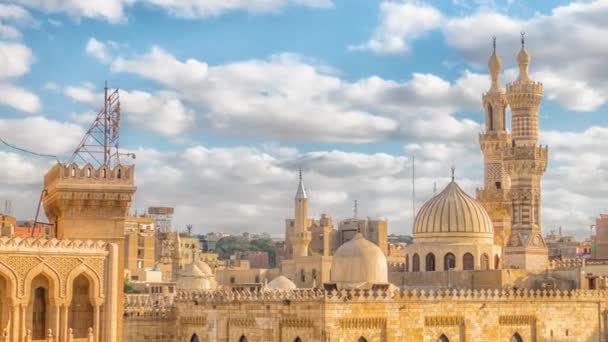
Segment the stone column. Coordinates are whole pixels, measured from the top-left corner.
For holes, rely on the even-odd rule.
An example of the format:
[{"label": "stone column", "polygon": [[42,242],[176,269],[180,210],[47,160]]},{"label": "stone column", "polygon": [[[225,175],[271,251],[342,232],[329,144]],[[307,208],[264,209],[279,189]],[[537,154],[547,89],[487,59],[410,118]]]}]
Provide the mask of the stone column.
[{"label": "stone column", "polygon": [[93,326],[94,340],[96,341],[100,341],[100,306],[98,303],[94,303],[94,319]]},{"label": "stone column", "polygon": [[20,334],[20,324],[19,320],[20,316],[19,304],[13,304],[11,307],[11,315],[10,319],[11,323],[11,337],[13,341],[18,341]]},{"label": "stone column", "polygon": [[19,336],[24,342],[27,331],[27,315],[28,305],[26,304],[21,304],[20,307],[20,318],[21,332]]},{"label": "stone column", "polygon": [[58,329],[59,341],[60,341],[64,342],[69,340],[68,333],[68,329],[71,327],[68,327],[69,322],[68,319],[68,313],[69,305],[65,303],[64,303],[59,307],[60,312],[59,319],[59,331]]}]

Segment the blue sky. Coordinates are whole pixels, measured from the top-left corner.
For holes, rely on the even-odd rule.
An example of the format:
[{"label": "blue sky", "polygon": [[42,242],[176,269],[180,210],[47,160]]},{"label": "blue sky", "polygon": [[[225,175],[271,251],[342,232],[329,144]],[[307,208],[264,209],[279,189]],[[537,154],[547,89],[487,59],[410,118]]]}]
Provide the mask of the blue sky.
[{"label": "blue sky", "polygon": [[[602,141],[608,137],[606,112],[607,74],[602,62],[607,52],[601,42],[608,29],[601,16],[608,13],[607,1],[431,1],[257,0],[226,2],[213,0],[75,0],[65,1],[17,0],[0,2],[0,87],[0,137],[22,147],[68,159],[98,107],[104,80],[120,89],[123,108],[122,147],[136,153],[138,193],[133,210],[152,205],[176,205],[176,228],[192,223],[198,232],[218,230],[282,232],[282,219],[290,216],[298,169],[302,166],[311,197],[311,214],[330,213],[336,221],[349,217],[354,198],[361,203],[360,214],[389,219],[390,232],[408,234],[411,230],[411,157],[417,157],[417,207],[430,197],[435,182],[440,189],[447,183],[450,165],[456,165],[459,182],[471,195],[484,181],[477,136],[482,129],[481,95],[489,86],[486,64],[494,34],[504,63],[502,85],[514,79],[520,31],[526,31],[527,46],[532,56],[531,76],[545,85],[545,96],[540,111],[541,143],[550,145],[551,162],[543,184],[543,230],[563,229],[582,238],[602,209],[602,191],[607,190],[608,170]],[[22,218],[32,217],[44,171],[51,161],[0,148],[0,200],[12,200],[15,213]]]}]

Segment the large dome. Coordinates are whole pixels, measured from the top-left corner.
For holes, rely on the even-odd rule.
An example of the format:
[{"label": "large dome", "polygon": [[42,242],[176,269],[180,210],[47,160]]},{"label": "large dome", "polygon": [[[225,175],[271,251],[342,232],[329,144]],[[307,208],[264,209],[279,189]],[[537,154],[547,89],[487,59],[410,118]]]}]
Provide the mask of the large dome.
[{"label": "large dome", "polygon": [[481,204],[466,194],[453,180],[443,191],[424,204],[416,216],[413,235],[415,242],[484,242],[493,243],[493,227],[492,222],[488,214]]},{"label": "large dome", "polygon": [[336,283],[346,287],[351,286],[358,286],[363,283],[372,284],[388,284],[388,273],[386,256],[378,246],[364,238],[359,232],[349,241],[340,246],[335,253],[332,259],[331,276],[330,278],[332,283]]}]

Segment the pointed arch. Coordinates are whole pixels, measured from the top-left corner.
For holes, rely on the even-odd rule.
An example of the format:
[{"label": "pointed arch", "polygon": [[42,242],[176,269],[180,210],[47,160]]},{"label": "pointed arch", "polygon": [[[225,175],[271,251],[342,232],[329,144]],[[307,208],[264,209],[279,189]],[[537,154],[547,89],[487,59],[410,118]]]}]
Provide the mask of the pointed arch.
[{"label": "pointed arch", "polygon": [[358,342],[368,342],[368,341],[365,337],[361,336],[358,340]]},{"label": "pointed arch", "polygon": [[438,342],[449,342],[449,341],[448,337],[444,334],[443,334],[438,338]]},{"label": "pointed arch", "polygon": [[190,339],[190,342],[200,342],[200,340],[196,333],[192,335]]},{"label": "pointed arch", "polygon": [[88,280],[91,287],[89,294],[91,302],[98,305],[102,304],[104,295],[101,289],[99,276],[88,266],[86,264],[82,264],[71,270],[66,279],[66,287],[67,301],[70,302],[72,301],[73,288],[74,281],[77,277],[81,275],[85,276]]},{"label": "pointed arch", "polygon": [[518,332],[515,332],[513,336],[511,338],[510,342],[523,342],[523,338],[521,336]]},{"label": "pointed arch", "polygon": [[498,269],[502,268],[500,266],[500,259],[499,255],[495,255],[494,262],[494,269]]},{"label": "pointed arch", "polygon": [[489,102],[487,107],[488,113],[488,127],[490,131],[493,130],[494,130],[494,113],[492,105]]},{"label": "pointed arch", "polygon": [[414,253],[412,260],[413,258],[412,272],[420,272],[420,258],[418,253]]},{"label": "pointed arch", "polygon": [[[56,271],[44,264],[40,263],[28,272],[24,279],[24,285],[23,289],[27,292],[32,286],[32,282],[37,276],[41,275],[48,279],[49,289],[48,295],[50,297],[48,298],[59,299],[60,295],[60,291],[59,291],[61,284],[60,278]],[[23,294],[27,297],[27,293]]]},{"label": "pointed arch", "polygon": [[302,342],[302,340],[299,336],[295,338],[297,339],[294,340],[294,342]]},{"label": "pointed arch", "polygon": [[248,339],[244,336],[246,335],[241,335],[240,340],[239,338],[239,342],[248,342]]},{"label": "pointed arch", "polygon": [[10,269],[4,265],[0,263],[0,278],[4,278],[6,285],[5,290],[4,297],[12,300],[17,298],[17,289],[18,279],[14,271]]}]

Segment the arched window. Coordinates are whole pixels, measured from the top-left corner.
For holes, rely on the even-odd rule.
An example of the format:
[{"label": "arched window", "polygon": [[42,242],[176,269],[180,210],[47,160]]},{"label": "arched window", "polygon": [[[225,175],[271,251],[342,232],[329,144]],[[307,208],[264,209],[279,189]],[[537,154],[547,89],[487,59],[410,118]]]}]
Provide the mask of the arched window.
[{"label": "arched window", "polygon": [[449,342],[449,339],[443,334],[438,338],[438,342]]},{"label": "arched window", "polygon": [[44,340],[46,337],[46,332],[50,325],[49,318],[49,294],[48,290],[50,286],[50,282],[44,275],[40,274],[33,279],[31,288],[32,294],[30,303],[31,313],[31,335],[33,340]]},{"label": "arched window", "polygon": [[315,280],[317,279],[317,273],[316,269],[313,269],[312,272],[312,279]]},{"label": "arched window", "polygon": [[444,257],[444,269],[445,271],[449,271],[451,269],[455,269],[456,265],[456,259],[453,253],[447,253]]},{"label": "arched window", "polygon": [[200,341],[199,338],[196,334],[193,334],[190,339],[190,342],[198,342]]},{"label": "arched window", "polygon": [[119,169],[117,171],[117,178],[120,179],[122,178],[122,171],[123,170]]},{"label": "arched window", "polygon": [[306,280],[305,272],[304,269],[301,269],[301,282],[305,282]]},{"label": "arched window", "polygon": [[248,342],[247,338],[243,335],[242,335],[239,340],[239,342]]},{"label": "arched window", "polygon": [[91,169],[89,168],[87,168],[85,174],[86,172],[86,177],[91,177]]},{"label": "arched window", "polygon": [[91,288],[89,280],[84,275],[80,275],[74,279],[73,284],[72,299],[69,312],[69,325],[73,330],[73,336],[76,338],[86,338],[88,334],[88,329],[93,327],[94,315],[94,310],[90,300],[90,288]]},{"label": "arched window", "polygon": [[301,338],[299,337],[295,337],[297,338],[293,341],[296,342],[302,342]]},{"label": "arched window", "polygon": [[72,167],[71,171],[71,175],[72,177],[76,176],[76,167]]},{"label": "arched window", "polygon": [[101,173],[102,174],[102,178],[106,178],[107,176],[107,170],[104,168]]},{"label": "arched window", "polygon": [[413,264],[412,271],[415,272],[420,272],[420,258],[418,254],[417,253],[413,255]]},{"label": "arched window", "polygon": [[367,339],[362,336],[358,339],[358,342],[367,342]]},{"label": "arched window", "polygon": [[500,269],[500,259],[498,255],[495,255],[494,262],[494,269]]},{"label": "arched window", "polygon": [[511,342],[523,342],[523,338],[519,335],[520,334],[516,332],[512,337],[510,341]]},{"label": "arched window", "polygon": [[480,269],[483,270],[488,270],[489,268],[489,259],[488,255],[484,253],[484,254],[481,255],[480,260]]},{"label": "arched window", "polygon": [[405,272],[409,272],[409,256],[410,255],[406,254],[405,263]]},{"label": "arched window", "polygon": [[470,253],[465,253],[463,256],[463,270],[474,270],[474,258],[472,254]]},{"label": "arched window", "polygon": [[231,277],[230,278],[230,283],[233,284],[235,283],[235,277],[233,276]]},{"label": "arched window", "polygon": [[428,253],[426,257],[426,266],[425,270],[428,271],[434,271],[436,270],[435,265],[435,257],[433,253]]},{"label": "arched window", "polygon": [[255,283],[259,283],[260,282],[260,278],[259,275],[256,275],[254,281]]}]

